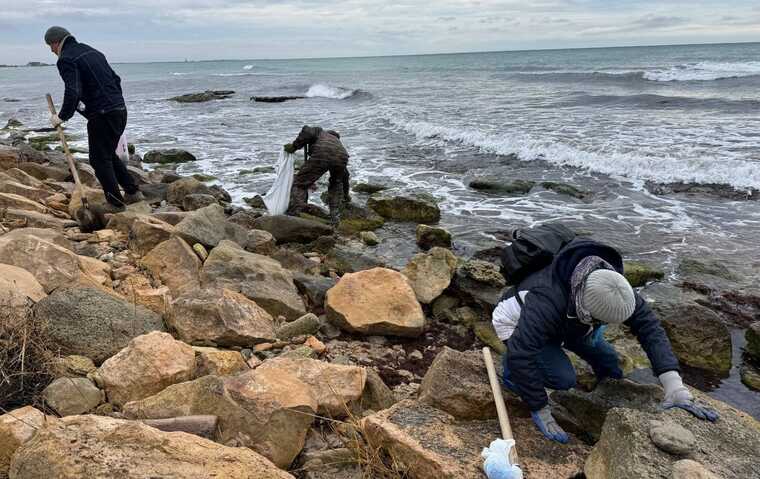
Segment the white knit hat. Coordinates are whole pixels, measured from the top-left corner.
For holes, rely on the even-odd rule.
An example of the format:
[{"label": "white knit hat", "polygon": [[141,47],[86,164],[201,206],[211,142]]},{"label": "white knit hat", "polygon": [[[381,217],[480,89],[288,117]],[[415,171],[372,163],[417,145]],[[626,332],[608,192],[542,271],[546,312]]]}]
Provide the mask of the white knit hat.
[{"label": "white knit hat", "polygon": [[632,288],[624,276],[614,271],[605,269],[600,269],[590,273],[586,281],[583,293],[583,307],[591,314],[594,319],[611,324],[619,324],[630,318],[635,309],[635,296]]}]

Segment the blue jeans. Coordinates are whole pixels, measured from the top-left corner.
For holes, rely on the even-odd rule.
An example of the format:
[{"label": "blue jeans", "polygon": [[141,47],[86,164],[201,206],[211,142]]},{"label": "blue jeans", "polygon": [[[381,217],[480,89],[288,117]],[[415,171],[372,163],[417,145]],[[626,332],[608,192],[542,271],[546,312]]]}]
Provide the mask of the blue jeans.
[{"label": "blue jeans", "polygon": [[[576,386],[576,375],[574,367],[560,344],[549,344],[542,349],[537,360],[540,371],[542,375],[543,387],[555,390],[568,390]],[[580,341],[565,343],[565,348],[575,353],[591,366],[598,380],[602,380],[608,378],[619,379],[624,376],[619,366],[618,354],[606,340],[601,339],[591,346],[581,339]],[[507,353],[503,356],[504,376],[504,385],[509,389],[514,390],[514,386],[511,382],[507,361]]]}]

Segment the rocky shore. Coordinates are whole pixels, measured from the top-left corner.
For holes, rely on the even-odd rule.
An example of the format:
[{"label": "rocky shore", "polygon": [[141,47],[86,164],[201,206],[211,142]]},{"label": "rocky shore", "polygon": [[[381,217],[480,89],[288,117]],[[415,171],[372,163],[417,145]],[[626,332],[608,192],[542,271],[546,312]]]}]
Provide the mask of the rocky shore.
[{"label": "rocky shore", "polygon": [[[231,205],[230,195],[203,177],[181,177],[175,165],[195,158],[180,149],[132,154],[129,169],[148,199],[112,216],[105,229],[83,234],[73,219],[81,205],[61,153],[50,148],[56,140],[13,123],[0,144],[0,306],[0,477],[29,478],[193,477],[346,479],[363,478],[482,478],[480,450],[500,434],[480,347],[503,351],[488,318],[506,284],[491,253],[464,259],[453,254],[451,234],[437,225],[441,212],[431,196],[366,184],[354,189],[354,200],[334,232],[319,207],[303,217],[269,216],[255,198],[244,208]],[[760,423],[748,414],[695,390],[695,394],[721,412],[721,421],[708,425],[679,410],[660,412],[661,388],[625,380],[595,385],[590,369],[578,359],[579,389],[550,395],[562,424],[572,435],[569,446],[547,442],[535,429],[524,405],[514,396],[506,395],[522,465],[527,478],[759,478]],[[627,262],[627,277],[659,314],[680,361],[697,374],[724,377],[738,366],[747,387],[760,389],[760,290],[708,258],[683,258],[676,278],[667,278],[653,265]],[[634,338],[620,329],[607,333],[629,374],[648,367],[648,360]],[[405,248],[382,254],[384,228],[397,227],[412,233]],[[90,204],[104,201],[91,167],[78,162]],[[731,332],[746,331],[746,351],[736,364]],[[481,190],[530,189],[536,185],[479,183]],[[157,167],[146,172],[143,160]]]}]

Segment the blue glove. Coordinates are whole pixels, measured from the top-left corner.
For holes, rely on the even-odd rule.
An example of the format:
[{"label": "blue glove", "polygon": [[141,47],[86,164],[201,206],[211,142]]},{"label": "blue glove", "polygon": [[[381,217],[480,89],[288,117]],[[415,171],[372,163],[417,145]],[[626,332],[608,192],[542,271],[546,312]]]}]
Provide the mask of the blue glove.
[{"label": "blue glove", "polygon": [[537,427],[544,436],[549,439],[564,444],[570,440],[567,434],[557,423],[551,413],[551,409],[548,405],[538,411],[531,412],[532,419]]},{"label": "blue glove", "polygon": [[587,336],[585,341],[588,346],[593,347],[597,346],[602,339],[603,341],[604,333],[608,326],[606,324],[602,324],[594,329],[591,333]]},{"label": "blue glove", "polygon": [[523,479],[523,473],[519,466],[515,464],[511,464],[509,460],[509,454],[516,442],[512,439],[507,440],[497,439],[491,443],[489,447],[483,449],[481,455],[484,459],[484,470],[488,479]]},{"label": "blue glove", "polygon": [[665,397],[662,403],[663,409],[680,408],[690,413],[696,417],[707,421],[714,422],[719,419],[719,415],[714,409],[696,403],[689,390],[683,384],[680,375],[677,371],[670,371],[660,375],[659,378],[665,393]]}]

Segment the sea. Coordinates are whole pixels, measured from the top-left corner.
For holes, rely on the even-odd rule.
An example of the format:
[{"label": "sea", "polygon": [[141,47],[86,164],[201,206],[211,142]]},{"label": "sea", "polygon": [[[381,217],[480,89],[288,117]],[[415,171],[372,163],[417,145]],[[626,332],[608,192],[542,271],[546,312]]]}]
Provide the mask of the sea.
[{"label": "sea", "polygon": [[[441,202],[442,224],[454,234],[456,252],[467,255],[499,243],[508,230],[557,219],[619,248],[627,258],[649,261],[664,268],[668,276],[676,276],[678,263],[684,256],[719,261],[747,279],[760,277],[760,201],[735,201],[702,195],[657,196],[647,191],[646,182],[686,182],[727,184],[741,191],[760,189],[760,43],[523,51],[382,57],[288,60],[247,60],[113,64],[121,78],[129,112],[127,136],[141,154],[156,148],[185,148],[199,161],[181,166],[179,172],[213,174],[240,205],[244,197],[265,193],[275,178],[272,173],[244,174],[240,171],[276,164],[282,145],[293,140],[303,125],[317,125],[338,131],[351,156],[349,164],[352,181],[373,182],[432,194]],[[59,105],[64,91],[55,67],[0,68],[0,124],[13,116],[29,126],[45,126],[48,114],[43,94],[50,92]],[[480,177],[565,182],[592,193],[587,199],[577,199],[538,187],[526,195],[510,196],[481,193],[468,187],[469,180]],[[235,90],[233,98],[197,104],[182,104],[167,100],[173,96],[207,90]],[[273,104],[251,102],[251,96],[305,96],[300,100]],[[85,121],[79,117],[69,122],[70,132],[82,135],[77,145],[86,147]]]}]

